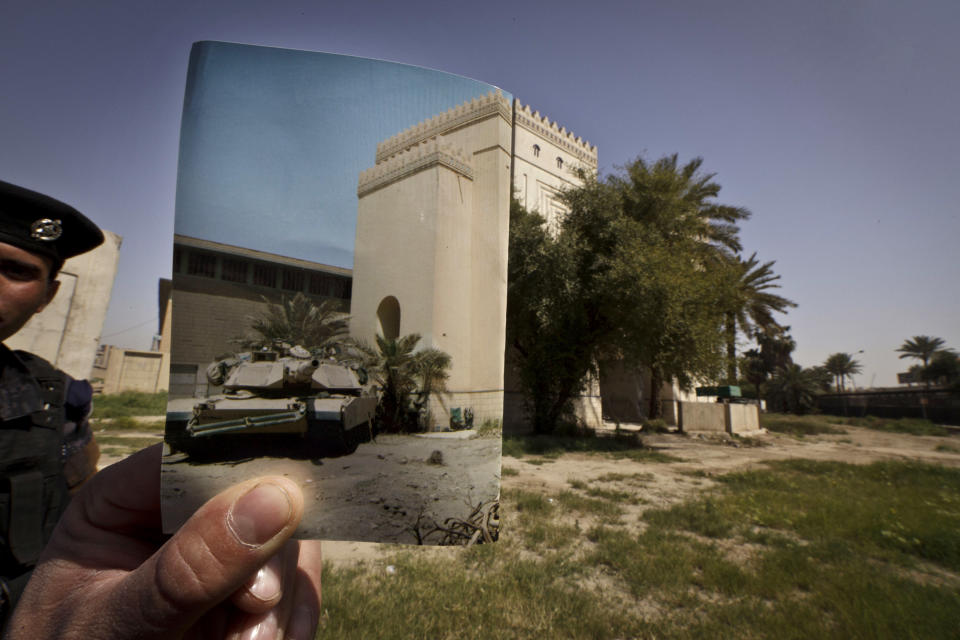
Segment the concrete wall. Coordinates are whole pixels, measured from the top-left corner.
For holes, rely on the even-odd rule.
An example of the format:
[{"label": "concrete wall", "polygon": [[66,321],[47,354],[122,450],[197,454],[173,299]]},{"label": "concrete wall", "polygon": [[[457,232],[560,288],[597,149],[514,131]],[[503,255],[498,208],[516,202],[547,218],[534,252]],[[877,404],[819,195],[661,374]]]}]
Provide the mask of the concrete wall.
[{"label": "concrete wall", "polygon": [[685,432],[708,432],[737,434],[754,432],[760,428],[759,421],[759,409],[756,405],[750,404],[680,401],[679,406],[679,426]]},{"label": "concrete wall", "polygon": [[114,233],[104,230],[105,242],[95,250],[72,258],[65,263],[58,277],[61,283],[59,292],[49,306],[34,317],[14,336],[4,342],[9,348],[29,351],[45,359],[75,378],[81,379],[90,377],[105,318],[116,273],[122,237]]},{"label": "concrete wall", "polygon": [[439,348],[451,355],[450,396],[432,407],[434,422],[441,426],[448,423],[447,407],[473,407],[476,422],[503,419],[503,347],[505,339],[507,247],[509,218],[509,184],[510,104],[500,93],[492,93],[447,111],[378,144],[374,166],[359,175],[357,234],[355,243],[350,333],[371,343],[381,328],[376,310],[387,297],[397,298],[400,309],[400,335],[418,333],[423,337],[420,346]]},{"label": "concrete wall", "polygon": [[130,391],[152,393],[167,390],[168,364],[165,354],[155,351],[145,351],[119,348],[108,344],[102,359],[106,367],[93,369],[93,374],[103,380],[102,393],[109,394]]},{"label": "concrete wall", "polygon": [[759,416],[759,406],[752,404],[738,404],[730,403],[725,405],[727,414],[728,432],[734,434],[754,432],[760,429]]},{"label": "concrete wall", "polygon": [[679,427],[686,432],[711,432],[722,433],[727,431],[724,405],[719,403],[680,402]]}]

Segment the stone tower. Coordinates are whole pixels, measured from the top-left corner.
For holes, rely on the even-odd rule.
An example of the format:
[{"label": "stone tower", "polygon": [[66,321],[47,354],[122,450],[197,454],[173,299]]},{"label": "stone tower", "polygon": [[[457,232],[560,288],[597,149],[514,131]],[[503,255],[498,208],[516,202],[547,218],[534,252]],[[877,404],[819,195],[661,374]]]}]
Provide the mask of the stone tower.
[{"label": "stone tower", "polygon": [[436,423],[445,423],[449,407],[471,407],[478,424],[486,419],[501,420],[504,409],[504,357],[510,188],[533,210],[544,206],[547,217],[562,214],[553,198],[562,188],[575,183],[574,167],[596,171],[596,149],[528,108],[513,104],[498,91],[474,99],[420,123],[378,144],[374,166],[360,174],[358,185],[358,215],[354,260],[350,334],[372,342],[377,333],[392,337],[414,333],[422,334],[421,346],[439,348],[452,356],[452,369],[443,406],[433,399],[432,414]]}]

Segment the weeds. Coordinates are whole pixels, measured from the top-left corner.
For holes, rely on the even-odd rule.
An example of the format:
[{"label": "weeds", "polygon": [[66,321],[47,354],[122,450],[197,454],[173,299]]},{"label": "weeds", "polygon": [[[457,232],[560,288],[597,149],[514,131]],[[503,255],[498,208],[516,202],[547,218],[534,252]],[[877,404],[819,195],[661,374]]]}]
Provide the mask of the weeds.
[{"label": "weeds", "polygon": [[546,458],[556,458],[566,453],[603,454],[618,458],[627,458],[638,461],[657,462],[668,462],[677,461],[677,458],[644,446],[640,438],[634,434],[613,436],[586,436],[582,437],[562,436],[506,436],[503,442],[503,454],[518,458],[528,455],[536,455]]},{"label": "weeds", "polygon": [[854,426],[859,426],[880,431],[944,437],[950,435],[949,429],[934,424],[928,420],[915,418],[886,419],[873,416],[867,416],[860,418],[848,418],[847,423]]},{"label": "weeds", "polygon": [[167,404],[167,393],[163,392],[151,394],[140,392],[123,392],[118,394],[98,395],[94,397],[92,418],[96,419],[109,418],[115,418],[127,416],[165,416]]},{"label": "weeds", "polygon": [[760,416],[760,425],[769,431],[797,436],[828,434],[846,434],[844,430],[830,425],[825,416],[800,416],[788,414],[765,413]]},{"label": "weeds", "polygon": [[[501,543],[464,550],[454,557],[438,559],[402,553],[387,560],[397,569],[389,577],[380,570],[325,568],[323,635],[350,638],[404,638],[413,637],[497,639],[528,637],[596,638],[697,638],[708,637],[795,638],[954,637],[960,619],[960,470],[907,462],[888,462],[862,466],[827,462],[791,461],[772,463],[765,469],[712,477],[718,485],[699,498],[666,509],[646,510],[642,531],[616,523],[624,493],[596,487],[597,481],[633,483],[647,479],[643,473],[608,474],[594,480],[570,479],[572,490],[549,496],[531,491],[504,488],[505,531]],[[939,583],[922,579],[929,565],[937,566]],[[582,532],[579,517],[593,517],[599,523]]]}]

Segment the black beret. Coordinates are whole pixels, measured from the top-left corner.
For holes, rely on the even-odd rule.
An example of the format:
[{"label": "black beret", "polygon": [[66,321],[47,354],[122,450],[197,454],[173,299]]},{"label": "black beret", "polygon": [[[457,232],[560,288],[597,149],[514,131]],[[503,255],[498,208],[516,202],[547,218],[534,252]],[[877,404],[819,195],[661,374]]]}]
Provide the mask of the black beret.
[{"label": "black beret", "polygon": [[53,259],[57,266],[69,258],[88,251],[104,243],[104,234],[95,224],[71,206],[45,195],[0,180],[0,241]]}]

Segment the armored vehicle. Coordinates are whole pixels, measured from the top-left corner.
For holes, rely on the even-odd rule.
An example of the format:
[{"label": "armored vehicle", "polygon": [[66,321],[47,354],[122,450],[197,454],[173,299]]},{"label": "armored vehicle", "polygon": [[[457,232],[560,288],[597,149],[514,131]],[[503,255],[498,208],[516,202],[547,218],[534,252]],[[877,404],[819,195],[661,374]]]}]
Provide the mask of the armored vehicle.
[{"label": "armored vehicle", "polygon": [[366,374],[330,359],[316,356],[299,346],[243,353],[211,364],[205,373],[212,387],[222,387],[222,392],[202,400],[192,398],[171,400],[168,405],[166,441],[171,448],[191,455],[222,452],[236,446],[250,450],[250,445],[285,450],[296,456],[312,457],[353,453],[360,442],[372,438],[377,398],[365,386]]}]

